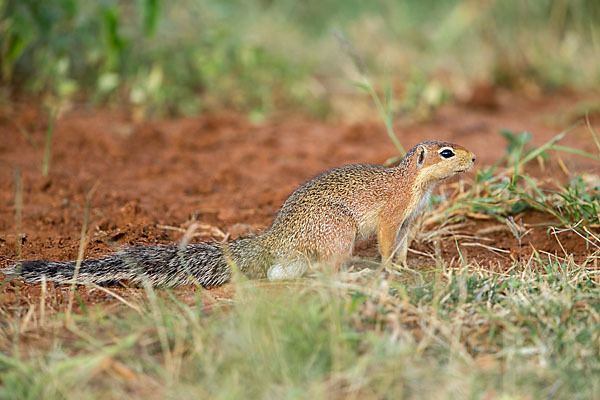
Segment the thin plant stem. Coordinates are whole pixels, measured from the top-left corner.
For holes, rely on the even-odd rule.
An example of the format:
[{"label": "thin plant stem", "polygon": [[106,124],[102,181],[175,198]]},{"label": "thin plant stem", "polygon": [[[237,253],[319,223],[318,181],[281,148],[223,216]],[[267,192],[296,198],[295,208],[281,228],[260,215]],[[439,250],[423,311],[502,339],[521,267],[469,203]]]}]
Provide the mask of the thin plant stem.
[{"label": "thin plant stem", "polygon": [[85,205],[84,218],[80,238],[80,242],[79,246],[78,255],[72,281],[71,288],[68,301],[67,310],[65,317],[65,325],[70,325],[71,319],[72,306],[73,302],[77,279],[83,258],[86,244],[86,235],[88,223],[91,198],[93,193],[97,186],[97,182],[88,192],[86,196],[86,201]]},{"label": "thin plant stem", "polygon": [[20,167],[17,166],[14,174],[15,192],[15,219],[17,239],[16,249],[17,251],[17,256],[20,260],[22,253],[22,213],[22,183],[21,172]]},{"label": "thin plant stem", "polygon": [[49,115],[49,119],[45,142],[43,158],[42,167],[42,174],[44,177],[48,176],[50,163],[51,159],[51,142],[54,130],[55,123],[58,113],[58,109],[54,109],[56,110],[51,111]]},{"label": "thin plant stem", "polygon": [[407,153],[399,140],[393,129],[393,118],[391,106],[390,107],[391,96],[386,96],[386,104],[383,103],[376,92],[369,77],[366,65],[356,50],[342,32],[336,30],[333,34],[337,39],[343,51],[352,61],[357,70],[361,76],[362,82],[354,82],[354,85],[366,91],[372,98],[381,117],[383,118],[387,133],[390,138],[403,157]]}]

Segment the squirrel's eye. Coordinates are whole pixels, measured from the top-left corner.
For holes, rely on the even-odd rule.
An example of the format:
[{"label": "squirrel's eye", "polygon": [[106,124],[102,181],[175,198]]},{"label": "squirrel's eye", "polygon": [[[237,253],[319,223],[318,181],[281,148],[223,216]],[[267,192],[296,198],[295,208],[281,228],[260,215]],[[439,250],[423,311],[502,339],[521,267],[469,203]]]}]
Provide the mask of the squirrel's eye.
[{"label": "squirrel's eye", "polygon": [[444,149],[440,154],[442,157],[446,158],[450,158],[454,156],[455,155],[453,151],[448,149]]}]

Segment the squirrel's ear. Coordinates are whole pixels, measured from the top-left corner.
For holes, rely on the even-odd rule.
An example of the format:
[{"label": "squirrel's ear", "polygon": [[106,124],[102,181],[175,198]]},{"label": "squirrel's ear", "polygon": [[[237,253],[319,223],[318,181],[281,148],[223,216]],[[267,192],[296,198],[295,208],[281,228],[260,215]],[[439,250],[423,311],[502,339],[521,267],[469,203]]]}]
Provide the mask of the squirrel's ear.
[{"label": "squirrel's ear", "polygon": [[427,151],[425,147],[423,146],[419,146],[417,149],[417,167],[420,168],[423,166],[425,160],[425,156]]}]

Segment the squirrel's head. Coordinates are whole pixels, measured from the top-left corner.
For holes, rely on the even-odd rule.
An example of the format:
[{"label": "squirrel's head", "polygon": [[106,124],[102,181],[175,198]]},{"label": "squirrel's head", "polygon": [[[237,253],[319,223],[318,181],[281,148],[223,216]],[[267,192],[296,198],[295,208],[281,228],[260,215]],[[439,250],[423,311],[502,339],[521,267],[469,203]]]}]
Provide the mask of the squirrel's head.
[{"label": "squirrel's head", "polygon": [[443,141],[427,141],[419,144],[410,149],[406,155],[404,163],[408,164],[404,167],[410,169],[416,172],[417,182],[424,186],[428,186],[444,179],[469,170],[473,166],[476,156],[472,152],[459,145]]}]

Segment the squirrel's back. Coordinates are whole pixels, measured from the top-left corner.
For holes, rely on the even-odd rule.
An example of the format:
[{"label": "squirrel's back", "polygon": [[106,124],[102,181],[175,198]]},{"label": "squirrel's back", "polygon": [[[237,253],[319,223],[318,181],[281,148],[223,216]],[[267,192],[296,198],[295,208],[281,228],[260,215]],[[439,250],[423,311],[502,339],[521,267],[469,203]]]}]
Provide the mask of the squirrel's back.
[{"label": "squirrel's back", "polygon": [[[368,222],[370,215],[376,215],[384,200],[389,197],[393,179],[392,169],[377,165],[363,164],[352,164],[326,171],[307,182],[291,194],[282,206],[266,236],[272,247],[285,248],[287,253],[295,251],[311,258],[327,258],[333,250],[329,251],[322,244],[335,244],[337,237],[342,236],[357,238],[360,234],[361,227]],[[357,231],[353,233],[344,232],[349,229]]]}]

